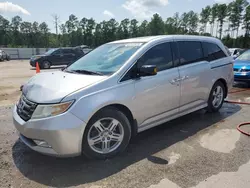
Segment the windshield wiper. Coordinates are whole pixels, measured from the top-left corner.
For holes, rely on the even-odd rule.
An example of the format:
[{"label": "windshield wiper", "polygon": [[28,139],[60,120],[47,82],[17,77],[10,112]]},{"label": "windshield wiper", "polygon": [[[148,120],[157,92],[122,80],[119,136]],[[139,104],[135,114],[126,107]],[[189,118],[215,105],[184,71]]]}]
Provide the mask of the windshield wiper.
[{"label": "windshield wiper", "polygon": [[97,75],[105,75],[99,72],[92,71],[86,70],[72,70],[70,71],[82,74]]},{"label": "windshield wiper", "polygon": [[63,69],[61,70],[69,73],[77,73],[74,71],[72,71],[65,68],[66,69]]}]

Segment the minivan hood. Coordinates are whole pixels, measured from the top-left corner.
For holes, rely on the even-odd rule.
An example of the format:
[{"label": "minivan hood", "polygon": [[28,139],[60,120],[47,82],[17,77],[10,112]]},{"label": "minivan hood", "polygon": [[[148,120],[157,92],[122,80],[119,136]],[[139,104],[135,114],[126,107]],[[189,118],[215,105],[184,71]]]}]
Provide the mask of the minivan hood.
[{"label": "minivan hood", "polygon": [[239,68],[246,67],[250,68],[250,61],[237,60],[237,58],[234,63],[234,68]]},{"label": "minivan hood", "polygon": [[23,87],[23,93],[26,97],[28,99],[31,101],[38,103],[57,103],[61,101],[64,97],[73,92],[88,86],[104,79],[108,76],[90,75],[76,74],[64,72],[62,71],[54,71],[56,72],[51,72],[41,73],[37,74],[28,81]]}]

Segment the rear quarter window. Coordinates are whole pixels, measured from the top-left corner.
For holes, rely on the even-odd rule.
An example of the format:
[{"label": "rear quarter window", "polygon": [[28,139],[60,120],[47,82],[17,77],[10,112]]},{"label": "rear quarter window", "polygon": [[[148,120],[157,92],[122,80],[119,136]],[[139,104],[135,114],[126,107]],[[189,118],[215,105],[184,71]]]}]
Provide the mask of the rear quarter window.
[{"label": "rear quarter window", "polygon": [[210,62],[211,61],[217,60],[228,56],[224,53],[224,52],[217,44],[206,42],[202,42],[202,44],[204,52],[205,59]]}]

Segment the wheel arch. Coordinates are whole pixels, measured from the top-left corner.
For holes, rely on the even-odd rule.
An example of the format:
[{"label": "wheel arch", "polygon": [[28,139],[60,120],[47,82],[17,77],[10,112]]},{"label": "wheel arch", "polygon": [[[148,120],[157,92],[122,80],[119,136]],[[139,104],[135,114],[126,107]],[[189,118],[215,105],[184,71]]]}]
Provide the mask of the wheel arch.
[{"label": "wheel arch", "polygon": [[116,103],[112,103],[114,104],[109,104],[105,106],[102,107],[95,112],[89,119],[87,123],[87,125],[89,121],[98,113],[103,110],[107,108],[114,108],[122,112],[128,119],[130,123],[132,133],[131,136],[133,137],[137,134],[138,130],[138,127],[136,119],[134,119],[134,117],[130,109],[126,106],[122,104]]},{"label": "wheel arch", "polygon": [[42,58],[42,62],[46,61],[50,63],[51,66],[52,64],[52,63],[46,56],[43,60]]},{"label": "wheel arch", "polygon": [[223,78],[221,78],[217,80],[214,84],[217,82],[220,82],[224,85],[225,89],[225,94],[224,98],[226,98],[228,94],[228,88],[226,80]]}]

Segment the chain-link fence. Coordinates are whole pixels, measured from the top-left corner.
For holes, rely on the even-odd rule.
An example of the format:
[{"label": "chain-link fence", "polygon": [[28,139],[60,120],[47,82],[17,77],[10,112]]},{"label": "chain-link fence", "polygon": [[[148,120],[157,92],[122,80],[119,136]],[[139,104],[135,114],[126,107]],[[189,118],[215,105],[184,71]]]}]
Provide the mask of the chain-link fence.
[{"label": "chain-link fence", "polygon": [[0,48],[3,50],[7,53],[9,54],[11,59],[29,59],[31,56],[36,55],[42,54],[49,50],[49,48]]}]

